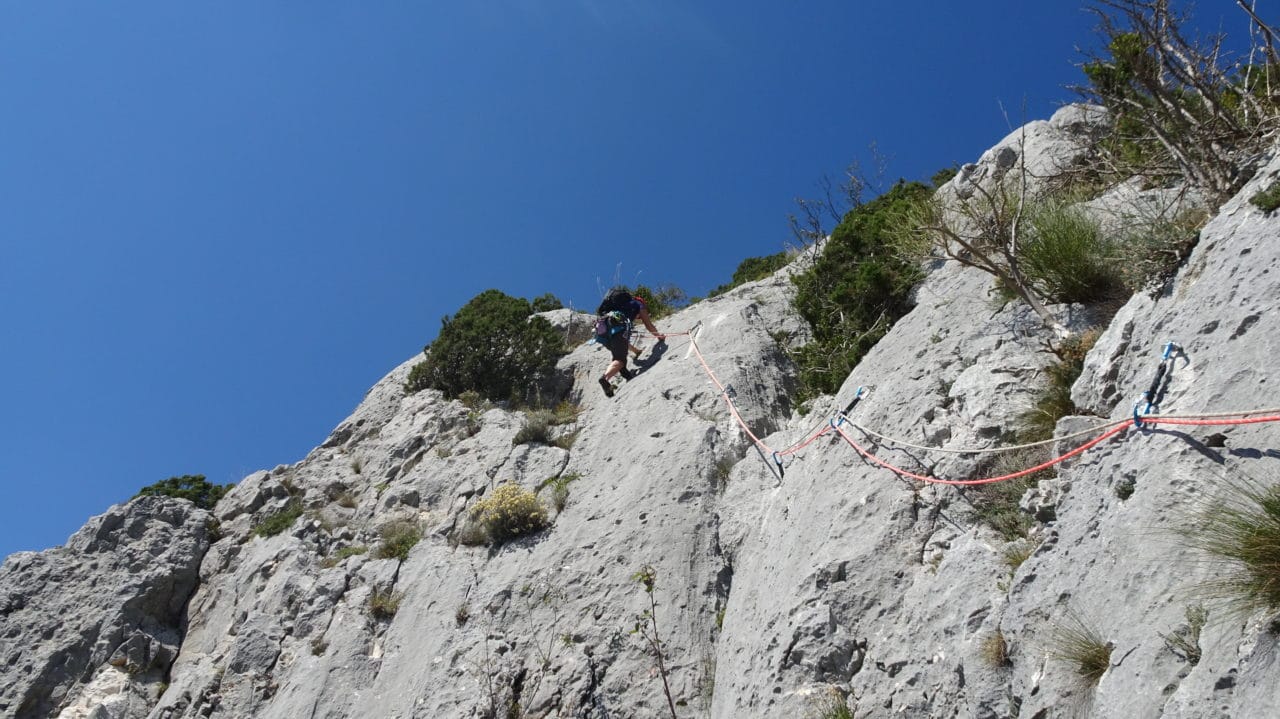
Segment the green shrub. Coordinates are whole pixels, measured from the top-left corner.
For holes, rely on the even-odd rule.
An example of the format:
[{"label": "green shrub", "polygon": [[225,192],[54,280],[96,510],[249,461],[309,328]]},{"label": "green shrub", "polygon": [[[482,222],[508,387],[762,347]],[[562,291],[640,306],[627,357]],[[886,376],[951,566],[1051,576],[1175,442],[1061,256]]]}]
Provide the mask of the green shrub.
[{"label": "green shrub", "polygon": [[1055,625],[1049,635],[1048,653],[1050,657],[1066,663],[1081,680],[1090,686],[1096,684],[1109,667],[1112,647],[1101,634],[1074,615],[1069,615],[1064,623]]},{"label": "green shrub", "polygon": [[255,536],[266,537],[274,536],[288,530],[303,513],[302,503],[295,498],[291,500],[282,508],[266,516],[253,528],[252,532]]},{"label": "green shrub", "polygon": [[415,522],[402,520],[391,522],[381,527],[379,532],[381,541],[375,552],[375,558],[384,559],[394,558],[400,561],[406,561],[410,551],[420,540],[422,536],[421,527]]},{"label": "green shrub", "polygon": [[687,306],[689,302],[687,294],[680,288],[671,284],[663,284],[654,289],[639,284],[632,293],[644,301],[651,319],[659,319],[669,315],[681,308]]},{"label": "green shrub", "polygon": [[497,487],[472,507],[470,512],[484,530],[490,543],[499,545],[511,539],[543,529],[548,523],[547,513],[534,494],[514,484],[506,483]]},{"label": "green shrub", "polygon": [[1280,611],[1280,484],[1264,484],[1249,478],[1236,477],[1218,482],[1221,497],[1208,502],[1179,530],[1183,543],[1207,554],[1222,565],[1222,575],[1196,586],[1196,592],[1209,599],[1218,600],[1236,614],[1243,615],[1259,610],[1270,612]]},{"label": "green shrub", "polygon": [[836,392],[860,360],[909,308],[909,292],[922,276],[919,266],[890,251],[891,231],[911,206],[932,192],[924,184],[899,182],[887,193],[850,211],[834,230],[823,251],[808,270],[793,277],[797,288],[795,307],[813,329],[813,341],[792,353],[799,366],[799,401]]},{"label": "green shrub", "polygon": [[402,592],[396,592],[390,589],[374,589],[370,596],[368,606],[370,613],[375,619],[388,620],[394,617],[404,596]]},{"label": "green shrub", "polygon": [[1270,213],[1280,207],[1280,181],[1276,181],[1271,183],[1268,187],[1256,193],[1250,198],[1250,202],[1264,212]]},{"label": "green shrub", "polygon": [[958,173],[958,168],[953,166],[940,169],[931,176],[930,181],[933,188],[938,188],[955,177]]},{"label": "green shrub", "polygon": [[544,312],[562,309],[563,305],[559,298],[549,292],[534,299],[531,304],[532,312]]},{"label": "green shrub", "polygon": [[1050,302],[1088,304],[1125,299],[1129,294],[1119,269],[1116,246],[1104,237],[1098,221],[1082,210],[1062,202],[1049,201],[1036,207],[1030,215],[1030,235],[1019,249],[1021,269],[1035,290]]},{"label": "green shrub", "polygon": [[220,485],[209,483],[203,475],[183,475],[169,478],[142,488],[135,496],[167,496],[189,500],[198,507],[209,510],[235,485],[231,484]]},{"label": "green shrub", "polygon": [[523,402],[536,401],[543,383],[552,375],[556,361],[565,353],[562,338],[543,317],[530,317],[534,307],[526,300],[509,296],[497,290],[486,290],[471,300],[454,315],[443,319],[439,337],[424,350],[427,359],[413,368],[405,386],[407,393],[429,388],[441,390],[447,398],[456,398],[469,389],[492,401],[517,400]]},{"label": "green shrub", "polygon": [[775,254],[758,257],[748,257],[742,261],[734,272],[730,282],[719,286],[709,292],[708,296],[713,297],[729,291],[745,283],[759,280],[769,276],[786,265],[790,260],[788,253],[784,251]]}]

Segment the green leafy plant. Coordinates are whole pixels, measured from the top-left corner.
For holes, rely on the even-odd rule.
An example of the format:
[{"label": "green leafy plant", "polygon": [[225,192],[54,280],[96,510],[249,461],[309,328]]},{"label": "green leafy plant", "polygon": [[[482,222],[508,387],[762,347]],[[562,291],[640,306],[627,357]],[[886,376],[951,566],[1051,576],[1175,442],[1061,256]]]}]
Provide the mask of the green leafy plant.
[{"label": "green leafy plant", "polygon": [[799,401],[835,392],[870,348],[910,309],[909,292],[922,276],[917,263],[889,251],[893,229],[910,205],[931,194],[924,184],[900,182],[882,196],[850,210],[832,233],[822,252],[807,269],[793,277],[797,290],[794,305],[813,330],[813,341],[792,353],[799,367]]},{"label": "green leafy plant", "polygon": [[669,684],[657,613],[656,589],[657,575],[656,569],[650,565],[645,565],[631,578],[642,585],[649,601],[649,608],[636,616],[634,626],[631,633],[640,635],[644,640],[656,663],[657,673],[661,680],[670,711],[672,719],[678,719]]},{"label": "green leafy plant", "polygon": [[470,390],[491,401],[517,400],[523,402],[534,402],[540,396],[542,384],[551,377],[557,359],[565,353],[561,337],[543,317],[531,317],[534,308],[529,301],[491,289],[477,295],[452,316],[444,317],[438,338],[423,350],[427,358],[411,370],[405,388],[408,393],[433,388],[442,391],[447,398],[455,398]]},{"label": "green leafy plant", "polygon": [[537,486],[536,492],[540,492],[545,489],[550,489],[551,503],[557,512],[563,511],[567,501],[570,484],[580,479],[582,475],[576,472],[549,477]]},{"label": "green leafy plant", "polygon": [[1267,187],[1251,196],[1250,201],[1254,206],[1265,212],[1269,213],[1280,207],[1280,181],[1273,181]]},{"label": "green leafy plant", "polygon": [[512,483],[507,483],[498,486],[471,508],[470,513],[483,529],[490,543],[497,546],[514,538],[541,530],[547,526],[548,520],[546,511],[539,502],[535,494]]},{"label": "green leafy plant", "polygon": [[263,537],[271,537],[288,530],[293,524],[304,512],[301,502],[294,498],[289,501],[284,507],[267,515],[255,525],[252,531],[253,535]]},{"label": "green leafy plant", "polygon": [[406,560],[412,548],[421,540],[422,532],[420,525],[416,522],[404,520],[398,520],[383,525],[379,531],[381,541],[373,555],[379,559],[388,559],[393,558],[402,562]]},{"label": "green leafy plant", "polygon": [[379,620],[388,620],[395,616],[404,596],[403,592],[397,592],[389,588],[385,589],[375,588],[370,595],[368,602],[368,608],[370,615]]},{"label": "green leafy plant", "polygon": [[784,251],[770,255],[757,257],[748,257],[739,264],[733,274],[730,282],[719,286],[713,289],[707,294],[710,298],[727,292],[743,284],[763,279],[785,266],[791,259],[787,252]]},{"label": "green leafy plant", "polygon": [[1205,554],[1223,569],[1218,577],[1197,585],[1195,593],[1223,604],[1230,614],[1245,615],[1259,610],[1273,613],[1280,610],[1280,485],[1264,483],[1242,475],[1217,481],[1219,497],[1209,501],[1178,528],[1181,542]]},{"label": "green leafy plant", "polygon": [[1101,634],[1075,615],[1069,614],[1063,623],[1054,625],[1049,635],[1048,655],[1052,658],[1058,660],[1070,666],[1077,677],[1089,686],[1095,685],[1110,666],[1110,658],[1113,647]]},{"label": "green leafy plant", "polygon": [[183,475],[169,478],[142,488],[135,496],[167,496],[184,499],[192,502],[198,507],[209,510],[229,491],[233,488],[233,484],[218,485],[208,482],[204,475]]}]

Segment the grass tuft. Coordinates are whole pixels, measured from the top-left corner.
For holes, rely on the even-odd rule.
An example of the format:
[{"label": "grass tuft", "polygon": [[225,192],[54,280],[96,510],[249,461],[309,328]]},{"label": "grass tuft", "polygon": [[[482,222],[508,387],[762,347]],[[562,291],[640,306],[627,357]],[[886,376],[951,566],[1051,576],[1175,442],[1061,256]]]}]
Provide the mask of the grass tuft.
[{"label": "grass tuft", "polygon": [[1182,543],[1208,555],[1224,567],[1223,575],[1196,586],[1197,593],[1226,605],[1231,613],[1243,615],[1259,610],[1280,612],[1280,485],[1265,485],[1250,478],[1236,477],[1221,481],[1221,496],[1205,505],[1194,518],[1178,529]]},{"label": "grass tuft", "polygon": [[1005,563],[1012,571],[1016,571],[1036,550],[1039,546],[1039,542],[1028,539],[1020,539],[1013,542],[1004,548],[1002,555]]},{"label": "grass tuft", "polygon": [[396,592],[391,589],[374,589],[369,598],[368,607],[370,614],[376,619],[388,620],[394,617],[404,596],[402,592]]},{"label": "grass tuft", "polygon": [[1093,304],[1127,298],[1128,292],[1118,268],[1115,244],[1106,239],[1098,222],[1081,209],[1059,202],[1049,202],[1037,208],[1031,215],[1031,236],[1020,248],[1020,259],[1023,271],[1036,291],[1052,302]]},{"label": "grass tuft", "polygon": [[1001,630],[997,629],[982,639],[979,648],[979,654],[983,662],[988,666],[994,668],[1002,668],[1011,665],[1008,645]]},{"label": "grass tuft", "polygon": [[854,711],[849,707],[843,693],[832,687],[813,700],[809,711],[806,715],[806,719],[855,719]]},{"label": "grass tuft", "polygon": [[1085,624],[1080,618],[1069,614],[1064,624],[1055,624],[1049,636],[1048,655],[1070,666],[1077,677],[1090,686],[1095,685],[1110,666],[1112,646],[1099,632]]}]

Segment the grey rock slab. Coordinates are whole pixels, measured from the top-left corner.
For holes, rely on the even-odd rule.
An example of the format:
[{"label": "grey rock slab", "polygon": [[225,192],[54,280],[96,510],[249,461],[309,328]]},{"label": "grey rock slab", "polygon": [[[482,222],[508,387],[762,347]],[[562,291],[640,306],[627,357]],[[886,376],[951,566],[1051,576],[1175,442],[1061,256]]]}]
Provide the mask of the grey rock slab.
[{"label": "grey rock slab", "polygon": [[17,717],[76,716],[145,717],[180,646],[186,604],[197,583],[197,570],[209,542],[205,527],[211,516],[184,500],[144,497],[116,506],[91,520],[61,548],[13,554],[0,569],[0,714]]}]

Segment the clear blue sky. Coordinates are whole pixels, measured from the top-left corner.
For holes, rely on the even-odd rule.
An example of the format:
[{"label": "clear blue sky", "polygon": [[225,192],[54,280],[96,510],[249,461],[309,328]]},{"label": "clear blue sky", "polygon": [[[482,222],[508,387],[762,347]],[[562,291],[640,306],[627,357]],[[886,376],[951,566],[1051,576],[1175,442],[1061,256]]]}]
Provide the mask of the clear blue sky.
[{"label": "clear blue sky", "polygon": [[697,295],[727,280],[740,259],[782,249],[794,196],[814,196],[818,177],[837,174],[873,142],[890,158],[889,177],[925,178],[943,166],[971,161],[1008,131],[1001,102],[1014,120],[1046,117],[1072,94],[1062,86],[1078,79],[1076,45],[1093,45],[1092,20],[1073,2],[699,2],[692,0],[486,0],[482,2],[6,2],[0,3],[0,388],[1,554],[62,544],[88,517],[169,475],[200,473],[221,484],[302,457],[353,409],[370,385],[433,338],[441,318],[487,287],[529,297],[547,292],[589,309],[620,263],[623,282],[672,282]]}]

